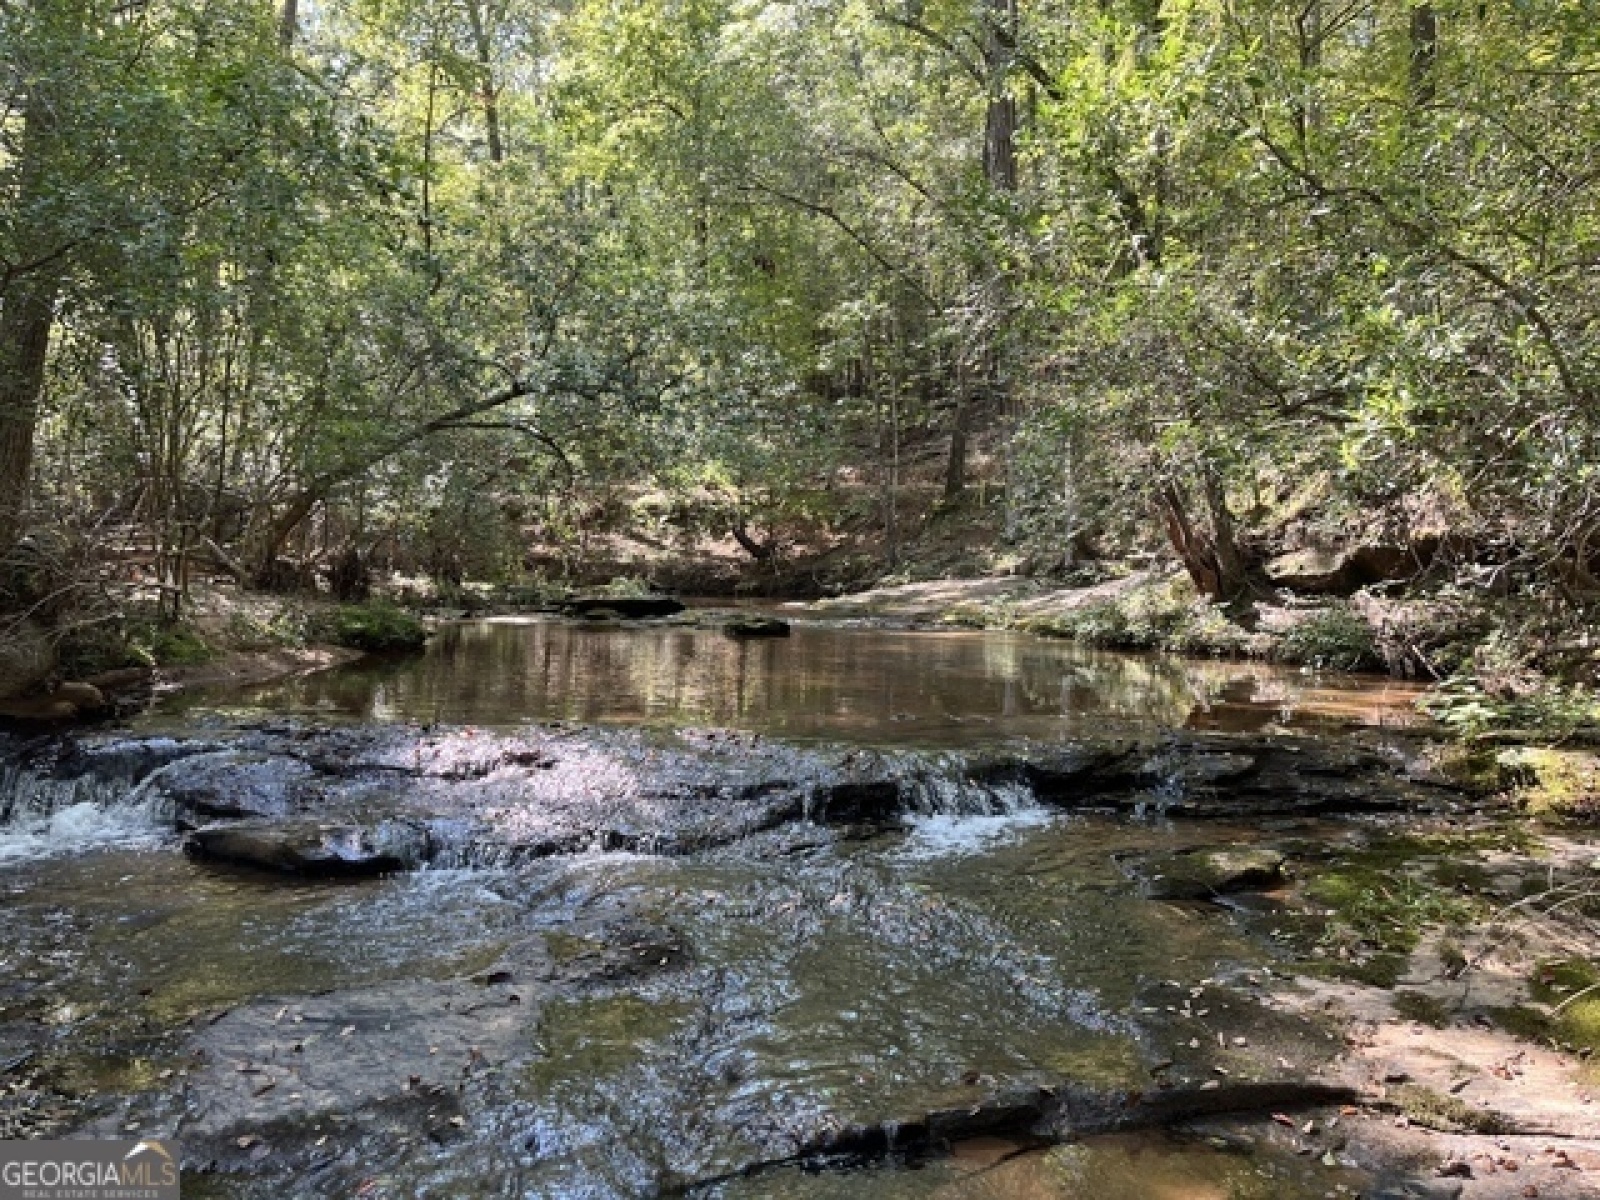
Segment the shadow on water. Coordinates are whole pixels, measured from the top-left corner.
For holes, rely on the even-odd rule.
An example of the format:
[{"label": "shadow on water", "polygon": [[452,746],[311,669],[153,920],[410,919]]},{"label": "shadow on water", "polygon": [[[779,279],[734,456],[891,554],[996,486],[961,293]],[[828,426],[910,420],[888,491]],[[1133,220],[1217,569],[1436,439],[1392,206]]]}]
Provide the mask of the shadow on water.
[{"label": "shadow on water", "polygon": [[673,625],[598,629],[552,619],[469,621],[445,627],[418,658],[367,662],[264,687],[177,700],[169,711],[215,706],[374,720],[510,726],[531,721],[728,726],[792,739],[955,744],[1001,736],[1060,737],[1108,720],[1222,730],[1414,723],[1417,687],[1384,680],[1308,673],[1280,667],[1100,651],[1014,632],[904,631],[797,624],[788,639],[737,640],[712,629]]}]

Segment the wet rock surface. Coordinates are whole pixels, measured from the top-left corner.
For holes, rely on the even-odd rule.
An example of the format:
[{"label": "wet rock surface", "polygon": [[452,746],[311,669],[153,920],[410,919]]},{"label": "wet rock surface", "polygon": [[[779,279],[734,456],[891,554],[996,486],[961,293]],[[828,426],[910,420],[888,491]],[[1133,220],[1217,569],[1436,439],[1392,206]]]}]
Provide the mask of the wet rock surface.
[{"label": "wet rock surface", "polygon": [[[179,1137],[203,1195],[789,1196],[794,1170],[917,1162],[984,1139],[1035,1148],[1114,1131],[1224,1118],[1258,1145],[1286,1118],[1297,1131],[1353,1106],[1391,1121],[1381,1082],[1350,1066],[1350,1018],[1277,968],[1285,952],[1223,907],[1180,903],[1293,884],[1309,841],[1333,838],[1317,814],[1416,812],[1452,805],[1452,792],[1413,782],[1397,752],[1305,738],[1131,731],[1050,747],[1020,744],[968,752],[803,748],[722,730],[660,734],[549,725],[503,735],[468,729],[272,723],[213,727],[194,739],[74,737],[12,746],[30,781],[114,780],[184,838],[194,863],[144,849],[1,878],[17,929],[0,998],[0,1052],[14,1046],[18,1093],[69,1098],[67,1129],[110,1137],[143,1130]],[[1302,1133],[1310,1178],[1408,1188],[1432,1174]]]},{"label": "wet rock surface", "polygon": [[1273,847],[1223,846],[1193,848],[1173,854],[1156,856],[1125,863],[1124,867],[1139,884],[1144,894],[1156,899],[1205,901],[1242,892],[1267,890],[1285,884],[1287,855]]},{"label": "wet rock surface", "polygon": [[335,727],[271,725],[218,730],[206,740],[101,736],[42,739],[21,745],[13,759],[35,779],[133,788],[190,834],[187,847],[199,857],[312,873],[374,873],[429,865],[500,864],[591,849],[683,854],[723,845],[787,823],[894,825],[919,812],[996,813],[1035,803],[1063,810],[1099,809],[1189,817],[1374,812],[1436,807],[1455,798],[1449,790],[1414,783],[1399,756],[1301,737],[1184,733],[1101,738],[967,753],[806,748],[730,731],[688,731],[674,735],[555,726],[532,727],[515,734],[408,726]]}]

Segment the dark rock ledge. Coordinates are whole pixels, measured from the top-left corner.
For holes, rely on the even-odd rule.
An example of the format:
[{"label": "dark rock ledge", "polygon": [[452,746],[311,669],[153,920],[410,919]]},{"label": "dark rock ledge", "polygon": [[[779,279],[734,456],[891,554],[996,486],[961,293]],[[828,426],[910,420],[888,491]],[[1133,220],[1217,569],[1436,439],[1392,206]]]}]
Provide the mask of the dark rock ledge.
[{"label": "dark rock ledge", "polygon": [[[508,865],[557,854],[611,849],[679,855],[722,845],[790,823],[891,826],[916,813],[992,814],[1025,804],[1194,818],[1416,811],[1449,806],[1459,795],[1413,777],[1399,753],[1313,738],[1187,732],[1131,733],[968,753],[806,748],[728,731],[688,731],[675,736],[559,726],[532,727],[512,734],[407,726],[336,728],[281,724],[221,731],[204,739],[70,734],[11,746],[13,773],[40,794],[55,786],[67,802],[86,781],[167,813],[193,856],[315,876],[373,875],[433,865]],[[0,796],[0,820],[15,799]]]}]

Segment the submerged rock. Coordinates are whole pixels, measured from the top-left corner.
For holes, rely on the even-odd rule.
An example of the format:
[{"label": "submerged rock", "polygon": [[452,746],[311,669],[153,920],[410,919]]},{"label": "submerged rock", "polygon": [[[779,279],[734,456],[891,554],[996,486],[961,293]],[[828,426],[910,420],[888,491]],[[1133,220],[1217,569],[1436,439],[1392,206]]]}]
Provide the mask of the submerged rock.
[{"label": "submerged rock", "polygon": [[379,875],[420,868],[430,859],[427,831],[405,821],[380,820],[366,826],[326,822],[314,819],[276,820],[248,819],[228,823],[203,826],[186,835],[184,850],[195,857],[315,877],[354,877]]},{"label": "submerged rock", "polygon": [[153,772],[143,783],[143,792],[168,804],[178,828],[188,828],[205,821],[222,818],[281,818],[309,809],[324,795],[316,785],[316,772],[304,761],[283,755],[266,755],[245,751],[221,750],[180,759]]},{"label": "submerged rock", "polygon": [[1269,847],[1200,847],[1124,865],[1138,881],[1144,894],[1155,899],[1180,900],[1205,900],[1240,892],[1269,889],[1285,883],[1286,855]]}]

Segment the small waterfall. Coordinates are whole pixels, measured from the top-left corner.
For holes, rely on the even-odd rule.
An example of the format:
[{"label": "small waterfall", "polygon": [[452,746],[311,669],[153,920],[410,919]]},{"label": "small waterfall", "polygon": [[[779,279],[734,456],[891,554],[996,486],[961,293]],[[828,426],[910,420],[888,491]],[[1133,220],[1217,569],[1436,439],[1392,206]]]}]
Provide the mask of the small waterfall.
[{"label": "small waterfall", "polygon": [[949,763],[938,769],[909,778],[901,784],[909,836],[897,856],[909,860],[934,860],[981,852],[1015,837],[1019,831],[1051,820],[1052,811],[1041,805],[1032,787],[1021,780],[973,780],[959,763]]},{"label": "small waterfall", "polygon": [[123,776],[83,775],[62,779],[13,763],[0,764],[0,865],[70,853],[96,846],[151,843],[172,828],[169,807],[157,793]]},{"label": "small waterfall", "polygon": [[980,782],[953,775],[936,774],[906,779],[901,787],[905,813],[912,817],[947,816],[964,817],[1013,815],[1040,807],[1032,788],[1021,782]]}]

